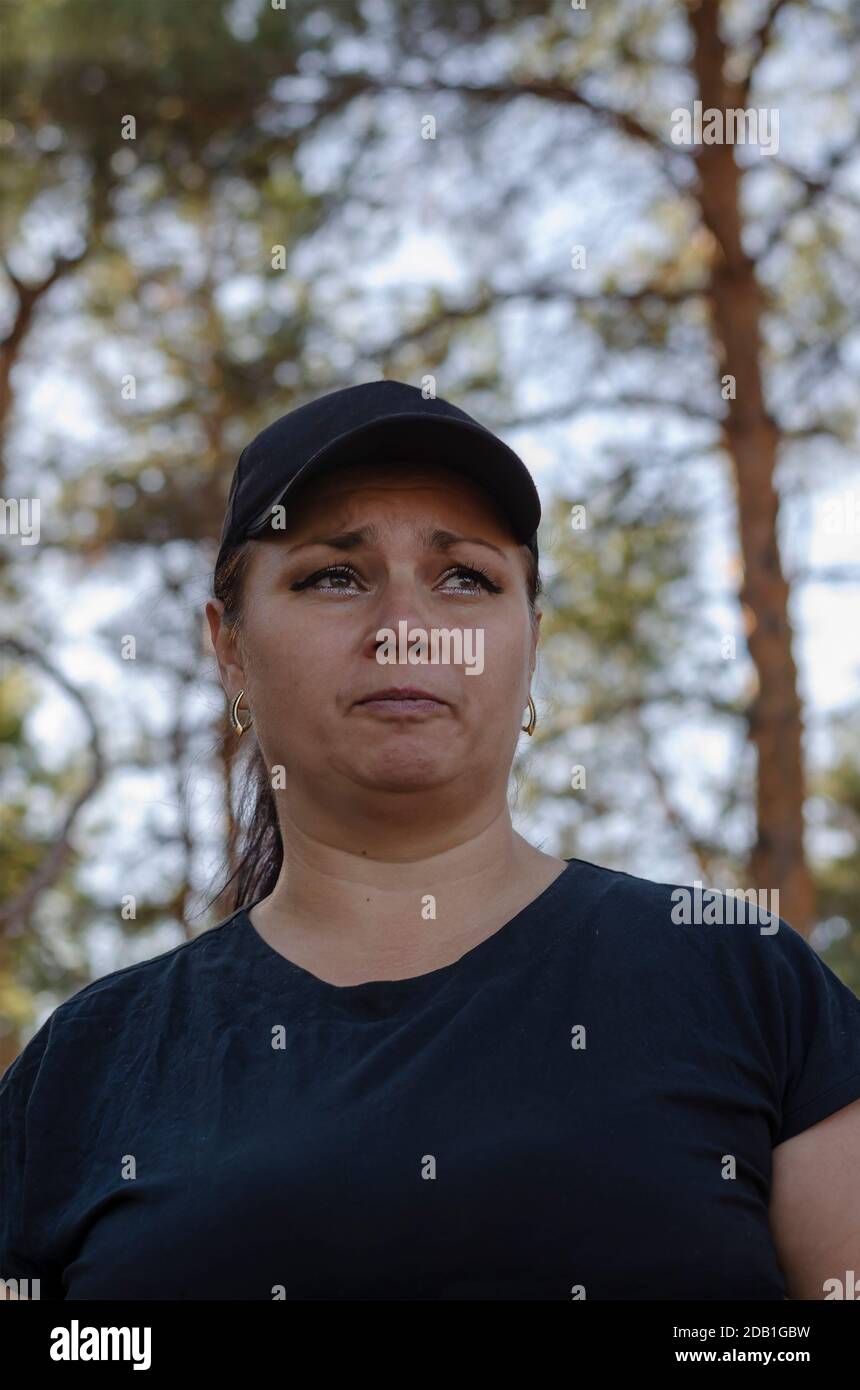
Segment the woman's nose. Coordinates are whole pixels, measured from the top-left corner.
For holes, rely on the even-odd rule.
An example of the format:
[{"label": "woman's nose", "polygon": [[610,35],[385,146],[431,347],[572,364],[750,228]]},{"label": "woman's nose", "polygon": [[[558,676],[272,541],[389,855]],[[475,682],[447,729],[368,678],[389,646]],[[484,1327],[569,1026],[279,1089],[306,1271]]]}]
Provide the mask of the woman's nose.
[{"label": "woman's nose", "polygon": [[389,573],[378,594],[374,617],[380,626],[390,626],[399,619],[426,625],[430,618],[432,598],[425,580],[410,571],[397,570]]},{"label": "woman's nose", "polygon": [[393,634],[396,641],[402,631],[408,633],[416,629],[428,630],[432,624],[429,594],[413,575],[391,575],[381,590],[378,600],[373,606],[367,641],[370,652],[374,655]]}]

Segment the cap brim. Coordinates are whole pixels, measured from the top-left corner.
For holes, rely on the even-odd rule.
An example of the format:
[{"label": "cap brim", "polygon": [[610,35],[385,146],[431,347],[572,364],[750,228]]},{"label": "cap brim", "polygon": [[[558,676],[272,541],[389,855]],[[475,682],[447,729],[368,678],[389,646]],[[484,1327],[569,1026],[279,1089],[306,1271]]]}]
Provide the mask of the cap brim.
[{"label": "cap brim", "polygon": [[286,503],[291,493],[308,479],[336,465],[396,458],[405,464],[414,461],[442,464],[467,476],[486,489],[508,519],[518,541],[528,543],[537,530],[541,514],[540,498],[526,467],[511,448],[483,427],[450,417],[411,412],[375,420],[347,432],[327,444],[309,459],[245,529],[247,536],[258,535],[271,525],[273,507]]}]

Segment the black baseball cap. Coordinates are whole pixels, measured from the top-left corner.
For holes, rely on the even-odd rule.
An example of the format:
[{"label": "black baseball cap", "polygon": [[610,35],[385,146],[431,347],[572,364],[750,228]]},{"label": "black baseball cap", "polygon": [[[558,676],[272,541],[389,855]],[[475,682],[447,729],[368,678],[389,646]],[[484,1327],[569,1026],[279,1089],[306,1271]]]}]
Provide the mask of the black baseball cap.
[{"label": "black baseball cap", "polygon": [[274,506],[288,506],[300,483],[333,464],[387,459],[441,463],[472,478],[492,496],[509,520],[517,539],[532,550],[537,560],[537,530],[541,514],[540,498],[526,466],[509,446],[461,409],[440,398],[426,398],[419,389],[407,383],[385,379],[336,390],[293,409],[260,431],[241,453],[231,482],[216,568],[226,550],[264,532],[271,525]]}]

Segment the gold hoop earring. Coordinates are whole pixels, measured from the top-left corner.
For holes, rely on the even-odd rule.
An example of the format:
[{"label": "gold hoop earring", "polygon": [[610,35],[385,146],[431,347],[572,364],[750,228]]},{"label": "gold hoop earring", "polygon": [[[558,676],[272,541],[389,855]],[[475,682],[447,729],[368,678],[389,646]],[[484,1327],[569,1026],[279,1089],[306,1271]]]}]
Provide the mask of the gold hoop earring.
[{"label": "gold hoop earring", "polygon": [[536,726],[537,718],[536,709],[531,694],[528,695],[528,704],[530,713],[529,722],[527,726],[521,726],[521,731],[526,733],[531,737]]},{"label": "gold hoop earring", "polygon": [[238,708],[239,702],[244,693],[244,689],[241,689],[236,696],[232,703],[231,707],[230,716],[232,724],[239,738],[248,729],[253,721],[249,710],[249,719],[244,725],[239,721],[238,714]]}]

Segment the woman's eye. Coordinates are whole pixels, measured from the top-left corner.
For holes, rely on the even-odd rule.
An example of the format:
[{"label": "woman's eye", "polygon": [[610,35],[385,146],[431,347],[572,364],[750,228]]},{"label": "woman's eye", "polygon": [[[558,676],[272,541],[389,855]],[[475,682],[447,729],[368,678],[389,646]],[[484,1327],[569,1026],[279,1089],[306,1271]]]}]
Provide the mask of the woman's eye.
[{"label": "woman's eye", "polygon": [[477,592],[480,588],[487,592],[497,593],[501,591],[500,586],[496,585],[485,572],[476,567],[463,565],[455,567],[447,572],[443,579],[455,578],[467,581],[467,587],[459,587],[459,592]]},{"label": "woman's eye", "polygon": [[[351,566],[335,565],[319,570],[301,580],[295,581],[290,587],[293,592],[306,590],[338,592],[342,593],[357,591],[360,583],[358,574]],[[474,566],[462,565],[453,567],[441,577],[444,588],[450,579],[458,581],[454,586],[447,588],[447,592],[466,594],[475,594],[481,591],[498,593],[502,590],[485,572]]]},{"label": "woman's eye", "polygon": [[311,588],[324,590],[328,589],[340,591],[353,587],[357,577],[355,572],[350,566],[331,566],[322,570],[316,571],[305,579],[290,585],[293,592]]}]

